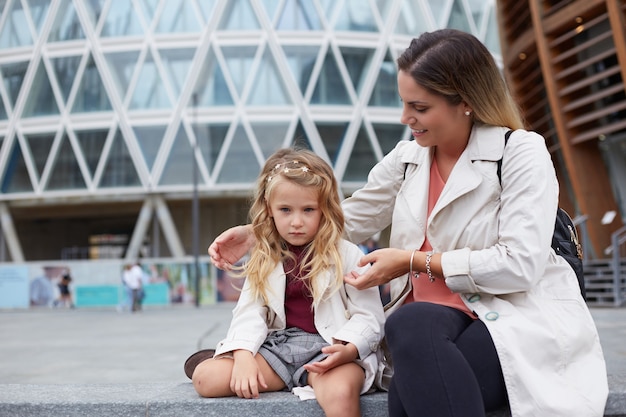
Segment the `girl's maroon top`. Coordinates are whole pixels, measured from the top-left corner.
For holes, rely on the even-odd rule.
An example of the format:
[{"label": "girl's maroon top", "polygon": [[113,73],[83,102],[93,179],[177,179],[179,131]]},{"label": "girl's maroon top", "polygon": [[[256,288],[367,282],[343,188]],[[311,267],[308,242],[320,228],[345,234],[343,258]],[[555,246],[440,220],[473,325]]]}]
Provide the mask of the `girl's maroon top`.
[{"label": "girl's maroon top", "polygon": [[296,327],[310,333],[318,333],[315,327],[312,306],[313,298],[309,289],[302,278],[307,272],[301,269],[305,246],[294,246],[288,245],[288,248],[296,257],[295,261],[288,258],[283,261],[283,266],[286,273],[286,281],[285,300],[284,304],[286,317],[286,328]]}]

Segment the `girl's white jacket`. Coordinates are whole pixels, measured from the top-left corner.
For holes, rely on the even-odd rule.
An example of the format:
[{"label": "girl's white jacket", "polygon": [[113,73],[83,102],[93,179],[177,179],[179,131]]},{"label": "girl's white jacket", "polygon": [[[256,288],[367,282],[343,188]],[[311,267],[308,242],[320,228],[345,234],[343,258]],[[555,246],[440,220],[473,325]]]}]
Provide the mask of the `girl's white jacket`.
[{"label": "girl's white jacket", "polygon": [[[383,335],[384,314],[378,288],[371,288],[360,291],[349,285],[344,285],[327,299],[320,302],[314,313],[314,324],[320,335],[331,345],[336,341],[344,341],[352,343],[357,347],[359,354],[357,362],[364,368],[366,377],[362,392],[367,392],[372,386],[379,369],[378,348]],[[284,301],[286,278],[282,263],[279,262],[268,278],[268,286],[271,290],[269,297],[269,305],[264,305],[262,301],[252,297],[248,282],[244,283],[240,297],[233,311],[233,317],[226,338],[219,342],[216,349],[216,357],[226,354],[238,349],[244,349],[256,354],[269,333],[273,331],[285,329],[286,323]],[[342,239],[339,249],[343,262],[343,274],[353,271],[363,272],[367,267],[356,267],[363,253],[356,245]],[[330,288],[331,280],[335,279],[334,271],[330,268],[318,277],[325,288]]]},{"label": "girl's white jacket", "polygon": [[[413,141],[403,141],[372,169],[365,187],[343,202],[349,239],[354,242],[361,241],[391,224],[390,247],[410,250],[421,247],[426,234],[435,252],[442,253],[442,265],[447,287],[460,295],[467,306],[487,325],[497,349],[506,383],[512,417],[601,417],[603,413],[608,393],[606,369],[597,331],[589,311],[580,293],[575,274],[566,262],[551,249],[559,189],[552,162],[543,138],[537,134],[521,130],[514,131],[505,149],[504,142],[506,128],[476,125],[471,132],[468,144],[452,171],[431,215],[426,217],[432,149],[420,147]],[[392,303],[389,314],[399,307],[411,289],[409,277],[401,276],[391,282]],[[497,162],[504,153],[501,186],[497,175]]]}]

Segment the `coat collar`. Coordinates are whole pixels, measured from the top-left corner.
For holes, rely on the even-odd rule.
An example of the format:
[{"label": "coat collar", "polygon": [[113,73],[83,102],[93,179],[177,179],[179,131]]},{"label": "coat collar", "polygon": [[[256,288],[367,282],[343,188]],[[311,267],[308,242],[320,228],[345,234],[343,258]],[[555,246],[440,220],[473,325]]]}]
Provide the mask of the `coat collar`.
[{"label": "coat collar", "polygon": [[[497,161],[502,158],[504,147],[504,138],[505,134],[509,129],[505,127],[492,126],[476,123],[472,129],[466,150],[463,153],[470,162],[479,160],[492,161]],[[428,148],[423,148],[413,141],[411,141],[411,145],[405,146],[400,156],[401,163],[418,165],[426,164],[429,169],[432,150]]]},{"label": "coat collar", "polygon": [[504,138],[508,128],[504,127],[484,125],[477,123],[473,127],[465,153],[470,161],[484,160],[485,161],[497,161],[502,158],[504,147]]},{"label": "coat collar", "polygon": [[[429,224],[444,208],[461,196],[477,188],[483,180],[483,176],[473,165],[474,161],[497,161],[502,158],[504,147],[504,135],[508,129],[504,127],[489,126],[476,123],[472,129],[467,147],[458,160],[428,220]],[[429,178],[432,156],[432,148],[424,148],[414,142],[410,144],[405,146],[400,157],[402,164],[407,166],[404,188],[406,195],[406,200],[411,203],[411,210],[417,222],[417,227],[423,231],[426,227],[418,220],[425,219],[427,207],[425,203],[428,199]],[[422,202],[425,204],[415,204],[415,202]]]}]

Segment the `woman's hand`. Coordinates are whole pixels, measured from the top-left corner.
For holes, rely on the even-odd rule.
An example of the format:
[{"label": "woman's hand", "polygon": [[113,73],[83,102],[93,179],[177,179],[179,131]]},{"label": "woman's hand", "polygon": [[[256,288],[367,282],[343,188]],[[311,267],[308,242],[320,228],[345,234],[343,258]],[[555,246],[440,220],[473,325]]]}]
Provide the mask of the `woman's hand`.
[{"label": "woman's hand", "polygon": [[358,274],[355,270],[344,276],[344,282],[351,285],[360,290],[385,284],[394,279],[409,272],[409,264],[411,251],[392,248],[385,248],[376,250],[362,257],[358,266],[363,266],[369,263],[373,265],[363,274]]},{"label": "woman's hand", "polygon": [[211,262],[218,268],[224,270],[228,270],[248,252],[250,248],[254,245],[255,239],[253,234],[251,225],[245,225],[243,226],[236,226],[226,230],[218,236],[208,248],[208,252],[211,258]]},{"label": "woman's hand", "polygon": [[239,398],[259,398],[259,385],[267,389],[267,385],[255,359],[251,351],[243,350],[237,350],[233,352],[234,361],[230,383],[230,388]]},{"label": "woman's hand", "polygon": [[306,371],[321,374],[343,364],[352,362],[358,358],[358,351],[355,345],[348,343],[346,345],[339,343],[322,348],[322,352],[329,355],[321,361],[303,365]]}]

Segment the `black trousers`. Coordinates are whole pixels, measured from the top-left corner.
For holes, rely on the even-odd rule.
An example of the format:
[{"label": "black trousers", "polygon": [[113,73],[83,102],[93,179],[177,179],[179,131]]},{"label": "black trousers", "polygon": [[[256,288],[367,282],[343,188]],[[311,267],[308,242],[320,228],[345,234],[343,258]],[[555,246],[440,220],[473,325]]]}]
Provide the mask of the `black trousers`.
[{"label": "black trousers", "polygon": [[485,325],[479,320],[475,320],[457,309],[425,302],[412,302],[401,307],[388,318],[385,327],[387,341],[393,363],[394,373],[389,391],[389,413],[391,417],[409,416],[414,417],[484,417],[486,412],[502,408],[507,402],[506,389],[498,356],[491,337]]}]

